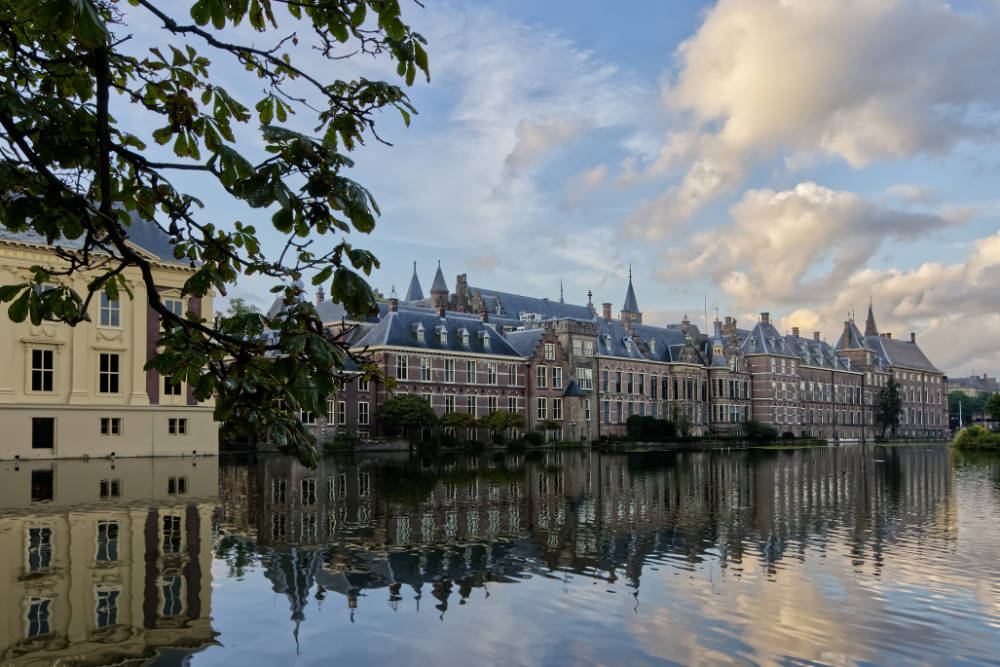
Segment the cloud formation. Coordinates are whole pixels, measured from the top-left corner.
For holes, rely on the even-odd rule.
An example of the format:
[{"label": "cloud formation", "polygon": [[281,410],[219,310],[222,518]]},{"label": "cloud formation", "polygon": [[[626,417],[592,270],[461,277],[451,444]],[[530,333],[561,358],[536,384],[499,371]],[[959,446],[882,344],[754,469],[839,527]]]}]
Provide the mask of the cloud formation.
[{"label": "cloud formation", "polygon": [[677,73],[664,84],[661,96],[664,107],[680,123],[686,123],[690,131],[671,134],[655,160],[645,162],[647,175],[690,165],[680,182],[643,204],[626,219],[625,228],[639,236],[659,238],[689,218],[698,208],[739,186],[753,164],[784,155],[789,166],[817,158],[838,158],[857,169],[876,161],[947,154],[963,143],[989,143],[997,140],[996,120],[1000,115],[1000,53],[995,40],[1000,28],[997,5],[981,5],[973,15],[932,0],[844,0],[837,2],[790,2],[782,0],[720,0],[707,14],[699,30],[676,50]]},{"label": "cloud formation", "polygon": [[662,273],[663,278],[691,278],[708,275],[742,310],[757,307],[761,304],[788,305],[824,296],[840,289],[844,279],[865,265],[886,241],[912,241],[936,231],[967,222],[972,212],[951,211],[930,213],[884,207],[852,192],[837,191],[806,181],[789,190],[778,192],[768,189],[750,190],[730,208],[731,222],[696,235],[688,246],[673,249],[668,254],[670,261]]}]

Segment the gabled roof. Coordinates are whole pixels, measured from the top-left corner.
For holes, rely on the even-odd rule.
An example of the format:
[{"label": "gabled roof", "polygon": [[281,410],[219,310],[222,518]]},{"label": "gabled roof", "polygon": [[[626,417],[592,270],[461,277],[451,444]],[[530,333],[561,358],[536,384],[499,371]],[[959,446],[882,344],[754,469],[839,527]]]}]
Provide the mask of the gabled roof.
[{"label": "gabled roof", "polygon": [[413,263],[413,272],[404,301],[409,302],[421,301],[424,297],[417,273],[416,264],[416,260]]},{"label": "gabled roof", "polygon": [[596,317],[595,313],[586,306],[576,305],[544,298],[532,297],[482,288],[469,286],[469,291],[473,294],[479,293],[483,299],[489,312],[502,314],[506,318],[520,320],[522,314],[540,316],[542,320],[559,319],[572,319],[590,322],[594,321]]},{"label": "gabled roof", "polygon": [[545,330],[538,328],[516,331],[511,331],[504,334],[505,339],[518,354],[524,357],[528,357],[532,356],[539,342],[542,338]]},{"label": "gabled roof", "polygon": [[647,351],[646,357],[651,360],[668,362],[679,361],[679,351],[685,346],[686,334],[680,329],[647,325],[634,325],[632,329],[635,335],[646,345]]},{"label": "gabled roof", "polygon": [[786,348],[784,338],[772,324],[759,321],[754,326],[743,341],[743,354],[770,354],[794,356],[792,352]]},{"label": "gabled roof", "polygon": [[437,268],[430,290],[430,292],[449,292],[448,287],[442,272],[439,260]]},{"label": "gabled roof", "polygon": [[865,346],[864,341],[864,337],[856,325],[853,318],[846,323],[845,329],[842,334],[836,345],[836,350],[863,349]]},{"label": "gabled roof", "polygon": [[885,338],[880,336],[865,336],[865,344],[867,348],[873,350],[883,363],[887,366],[899,366],[913,369],[940,372],[927,358],[917,344],[912,342]]},{"label": "gabled roof", "polygon": [[[188,266],[189,260],[179,260],[175,259],[170,238],[155,222],[147,221],[134,211],[128,214],[131,219],[131,224],[125,227],[128,242],[160,261]],[[69,249],[81,249],[83,244],[83,237],[76,239],[60,239],[51,245],[46,238],[31,231],[19,232],[10,231],[0,220],[0,240],[4,240],[46,246],[53,245]]]},{"label": "gabled roof", "polygon": [[580,388],[578,384],[575,380],[571,380],[567,386],[563,394],[564,397],[586,397],[588,394]]},{"label": "gabled roof", "polygon": [[850,370],[849,360],[837,355],[835,348],[824,341],[817,341],[813,339],[794,336],[785,336],[785,349],[798,358],[801,365],[838,370]]},{"label": "gabled roof", "polygon": [[600,318],[597,323],[597,355],[634,359],[646,359],[639,347],[629,334],[623,324],[617,320],[608,321]]},{"label": "gabled roof", "polygon": [[[390,311],[359,340],[354,347],[395,346],[431,351],[449,351],[515,357],[521,356],[494,327],[478,318],[448,314],[443,319],[433,311],[421,310]],[[443,329],[447,334],[447,341],[442,344],[439,333]],[[468,331],[468,345],[463,344],[462,331]],[[422,342],[418,340],[416,333],[421,328],[424,333]],[[486,336],[490,341],[489,349],[484,345]]]}]

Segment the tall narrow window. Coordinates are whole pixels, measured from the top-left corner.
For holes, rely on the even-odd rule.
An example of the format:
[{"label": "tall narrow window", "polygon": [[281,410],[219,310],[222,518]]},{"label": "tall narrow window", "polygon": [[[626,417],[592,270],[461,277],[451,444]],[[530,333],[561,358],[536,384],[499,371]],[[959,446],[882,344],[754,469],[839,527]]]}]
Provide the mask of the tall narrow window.
[{"label": "tall narrow window", "polygon": [[517,383],[517,365],[512,363],[508,365],[508,386],[515,386]]},{"label": "tall narrow window", "polygon": [[96,560],[100,562],[118,561],[118,544],[119,526],[117,522],[113,521],[99,521],[97,525],[97,547]]},{"label": "tall narrow window", "polygon": [[488,362],[488,385],[498,385],[498,366],[497,362]]},{"label": "tall narrow window", "polygon": [[358,425],[369,425],[369,402],[358,402]]},{"label": "tall narrow window", "polygon": [[446,383],[455,383],[455,363],[454,359],[445,359],[444,374],[444,379]]},{"label": "tall narrow window", "polygon": [[162,541],[162,554],[171,554],[180,553],[182,537],[181,528],[181,517],[172,515],[163,516],[162,529],[163,527]]},{"label": "tall narrow window", "polygon": [[428,357],[421,357],[420,361],[421,369],[421,381],[431,381],[431,359]]},{"label": "tall narrow window", "polygon": [[117,615],[118,609],[117,604],[120,591],[117,589],[99,589],[96,593],[96,628],[101,629],[106,628],[117,624]]},{"label": "tall narrow window", "polygon": [[476,396],[467,396],[466,405],[466,410],[470,415],[476,416],[477,412],[477,400]]},{"label": "tall narrow window", "polygon": [[28,528],[28,572],[34,572],[45,569],[51,566],[52,550],[52,529],[47,527]]},{"label": "tall narrow window", "polygon": [[562,403],[562,398],[552,398],[552,420],[562,420],[563,416]]},{"label": "tall narrow window", "polygon": [[547,399],[543,397],[539,397],[537,400],[537,418],[540,420],[545,420],[547,417]]},{"label": "tall narrow window", "polygon": [[490,396],[488,399],[488,413],[492,414],[498,411],[498,397],[494,396]]},{"label": "tall narrow window", "polygon": [[54,389],[54,352],[50,349],[31,349],[31,390],[37,392],[52,392]]},{"label": "tall narrow window", "polygon": [[552,387],[556,389],[560,389],[563,385],[562,378],[562,367],[556,366],[552,370]]},{"label": "tall narrow window", "polygon": [[470,384],[474,384],[477,380],[476,361],[466,361],[466,381]]},{"label": "tall narrow window", "polygon": [[27,634],[29,638],[39,637],[50,633],[50,610],[52,599],[32,597],[29,601],[27,617],[28,623]]},{"label": "tall narrow window", "polygon": [[120,327],[120,301],[117,299],[112,300],[108,296],[106,292],[102,292],[101,296],[100,311],[100,325],[103,327]]},{"label": "tall narrow window", "polygon": [[517,398],[513,396],[508,397],[508,412],[512,413],[517,412]]},{"label": "tall narrow window", "polygon": [[536,388],[547,388],[547,376],[548,366],[538,366],[536,369]]},{"label": "tall narrow window", "polygon": [[396,378],[404,380],[408,379],[408,358],[404,355],[398,355],[396,358]]},{"label": "tall narrow window", "polygon": [[555,360],[555,344],[551,343],[544,343],[544,354],[545,360]]},{"label": "tall narrow window", "polygon": [[[179,318],[184,318],[184,306],[183,301],[175,299],[164,299],[163,304],[166,310]],[[167,325],[167,323],[161,321],[162,329],[167,330],[173,327]]]},{"label": "tall narrow window", "polygon": [[445,413],[455,413],[455,394],[445,394]]},{"label": "tall narrow window", "polygon": [[339,425],[344,425],[347,423],[346,406],[346,401],[338,401],[337,406],[337,410],[336,423]]},{"label": "tall narrow window", "polygon": [[359,393],[368,393],[370,389],[369,380],[363,376],[358,378],[358,389]]},{"label": "tall narrow window", "polygon": [[120,389],[120,355],[116,353],[99,353],[99,392],[115,394],[119,393]]},{"label": "tall narrow window", "polygon": [[181,575],[165,576],[161,581],[160,589],[161,587],[162,603],[161,614],[163,617],[178,616],[183,610],[183,581]]}]

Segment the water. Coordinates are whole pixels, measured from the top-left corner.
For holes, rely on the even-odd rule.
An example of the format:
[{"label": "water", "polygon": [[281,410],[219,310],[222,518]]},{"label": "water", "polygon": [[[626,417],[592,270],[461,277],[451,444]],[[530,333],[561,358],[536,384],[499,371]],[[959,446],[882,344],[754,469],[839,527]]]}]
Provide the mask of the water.
[{"label": "water", "polygon": [[134,659],[135,663],[212,665],[285,664],[708,664],[1000,664],[1000,456],[957,457],[941,445],[629,455],[603,455],[582,451],[444,456],[433,459],[391,455],[325,461],[313,472],[281,458],[109,461],[0,464],[0,557],[8,562],[0,583],[0,664],[99,664]]}]

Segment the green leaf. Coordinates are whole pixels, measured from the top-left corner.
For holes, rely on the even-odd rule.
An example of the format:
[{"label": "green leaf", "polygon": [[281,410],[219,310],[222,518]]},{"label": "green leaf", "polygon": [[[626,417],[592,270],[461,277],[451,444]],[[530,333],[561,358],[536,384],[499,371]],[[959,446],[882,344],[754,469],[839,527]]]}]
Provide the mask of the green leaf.
[{"label": "green leaf", "polygon": [[23,322],[27,315],[28,311],[29,296],[32,290],[26,289],[11,305],[8,309],[8,315],[12,322],[18,323]]},{"label": "green leaf", "polygon": [[0,302],[7,302],[11,300],[23,289],[28,285],[25,283],[14,285],[7,285],[0,288]]}]

